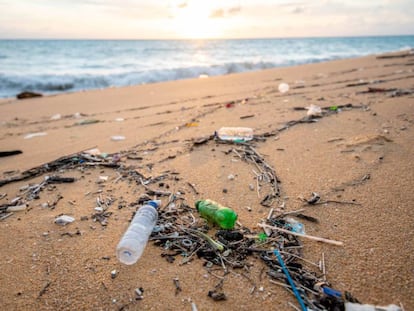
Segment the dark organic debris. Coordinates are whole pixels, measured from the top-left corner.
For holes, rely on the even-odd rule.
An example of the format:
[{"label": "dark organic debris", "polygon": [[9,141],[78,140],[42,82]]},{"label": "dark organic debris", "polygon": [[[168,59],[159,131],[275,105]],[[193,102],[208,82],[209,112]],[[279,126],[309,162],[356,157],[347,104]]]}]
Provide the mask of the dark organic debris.
[{"label": "dark organic debris", "polygon": [[[112,162],[108,159],[103,159],[97,156],[94,156],[84,152],[77,153],[59,158],[56,160],[46,163],[23,172],[19,175],[12,176],[6,179],[0,180],[0,187],[10,183],[30,179],[39,176],[48,172],[54,172],[60,169],[72,169],[81,166],[87,167],[94,166],[100,166],[114,168],[119,168],[121,164]],[[62,182],[68,182],[67,180]]]},{"label": "dark organic debris", "polygon": [[219,301],[226,300],[227,298],[225,293],[215,290],[210,290],[208,293],[208,297],[209,297],[215,301]]},{"label": "dark organic debris", "polygon": [[19,99],[25,99],[37,97],[41,97],[44,96],[40,93],[33,92],[29,91],[26,91],[22,92],[16,95],[16,98]]},{"label": "dark organic debris", "polygon": [[0,157],[6,157],[15,155],[23,153],[21,150],[13,150],[11,151],[0,151]]},{"label": "dark organic debris", "polygon": [[317,192],[312,192],[312,197],[310,199],[306,200],[308,204],[312,205],[316,203],[320,200],[320,198],[319,194],[315,193]]}]

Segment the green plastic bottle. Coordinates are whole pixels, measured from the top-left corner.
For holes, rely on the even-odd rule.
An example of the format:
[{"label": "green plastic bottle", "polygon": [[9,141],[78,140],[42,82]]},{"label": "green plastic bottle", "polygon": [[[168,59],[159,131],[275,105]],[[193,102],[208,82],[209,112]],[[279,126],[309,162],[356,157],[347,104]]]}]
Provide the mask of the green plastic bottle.
[{"label": "green plastic bottle", "polygon": [[209,199],[204,200],[200,200],[195,203],[196,208],[202,217],[213,223],[218,225],[223,229],[233,229],[236,221],[237,220],[237,216],[236,212],[229,208],[221,205],[220,204]]}]

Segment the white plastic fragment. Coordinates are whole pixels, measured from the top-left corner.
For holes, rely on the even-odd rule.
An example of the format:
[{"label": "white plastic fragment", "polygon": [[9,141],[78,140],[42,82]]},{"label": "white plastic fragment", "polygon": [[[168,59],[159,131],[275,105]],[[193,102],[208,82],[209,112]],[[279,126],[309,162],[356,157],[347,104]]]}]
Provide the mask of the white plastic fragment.
[{"label": "white plastic fragment", "polygon": [[312,104],[308,107],[305,108],[308,109],[307,114],[309,116],[322,116],[322,110],[319,106]]},{"label": "white plastic fragment", "polygon": [[49,119],[52,120],[57,120],[61,119],[61,113],[60,115],[59,113],[54,115]]},{"label": "white plastic fragment", "polygon": [[120,122],[124,121],[124,118],[119,117],[115,119],[115,121]]},{"label": "white plastic fragment", "polygon": [[253,130],[252,128],[242,127],[222,127],[217,131],[217,135],[221,140],[230,141],[248,141],[253,139]]},{"label": "white plastic fragment", "polygon": [[399,306],[392,304],[387,306],[381,307],[383,306],[377,306],[366,304],[362,304],[346,302],[345,305],[345,311],[402,311],[402,310]]},{"label": "white plastic fragment", "polygon": [[278,87],[279,92],[281,93],[285,93],[289,91],[289,85],[286,83],[280,83]]},{"label": "white plastic fragment", "polygon": [[125,140],[125,136],[119,135],[113,135],[115,136],[111,136],[111,140],[114,141],[120,141]]},{"label": "white plastic fragment", "polygon": [[61,225],[63,226],[73,222],[76,219],[72,217],[67,215],[62,215],[60,216],[55,219],[55,223],[59,225]]},{"label": "white plastic fragment", "polygon": [[11,206],[7,207],[7,212],[13,212],[22,211],[26,210],[27,206],[26,204],[20,204],[22,205]]},{"label": "white plastic fragment", "polygon": [[46,136],[48,134],[45,132],[39,132],[35,133],[30,133],[25,136],[24,135],[24,139],[30,139],[34,137]]}]

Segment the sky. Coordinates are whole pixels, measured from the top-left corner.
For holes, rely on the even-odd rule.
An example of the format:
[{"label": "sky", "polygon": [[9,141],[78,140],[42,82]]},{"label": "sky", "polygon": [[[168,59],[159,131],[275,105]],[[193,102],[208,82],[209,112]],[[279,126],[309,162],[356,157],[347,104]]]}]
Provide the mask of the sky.
[{"label": "sky", "polygon": [[323,0],[319,1],[301,0],[154,0],[0,0],[0,38],[100,39],[167,39],[242,38],[297,37],[352,36],[409,34],[414,34],[414,0]]}]

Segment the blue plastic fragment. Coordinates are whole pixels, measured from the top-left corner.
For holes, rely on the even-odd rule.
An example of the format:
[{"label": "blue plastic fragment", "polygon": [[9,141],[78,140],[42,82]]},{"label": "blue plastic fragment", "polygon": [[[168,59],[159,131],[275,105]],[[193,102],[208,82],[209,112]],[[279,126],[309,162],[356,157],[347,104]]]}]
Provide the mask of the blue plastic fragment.
[{"label": "blue plastic fragment", "polygon": [[283,271],[286,276],[291,287],[300,305],[302,311],[306,311],[308,310],[303,301],[292,279],[286,266],[285,265],[283,260],[278,250],[274,250],[274,254],[275,254],[281,266]]},{"label": "blue plastic fragment", "polygon": [[323,293],[327,294],[325,295],[341,298],[342,296],[341,292],[338,291],[333,289],[326,286],[323,286],[322,289]]}]

